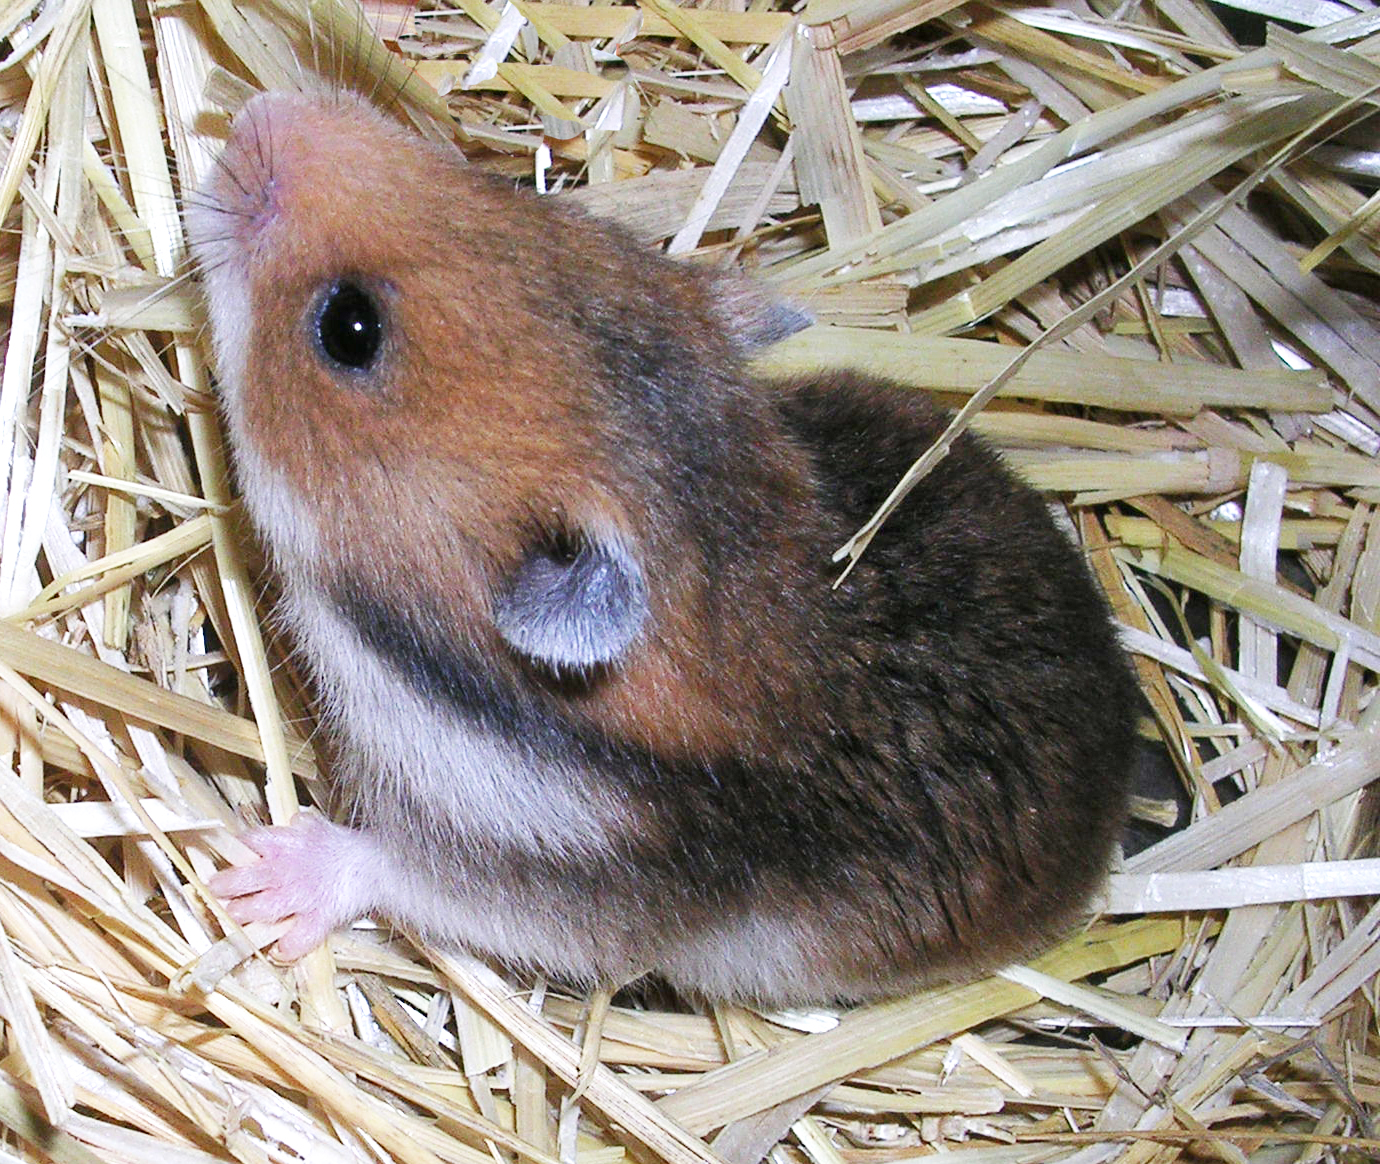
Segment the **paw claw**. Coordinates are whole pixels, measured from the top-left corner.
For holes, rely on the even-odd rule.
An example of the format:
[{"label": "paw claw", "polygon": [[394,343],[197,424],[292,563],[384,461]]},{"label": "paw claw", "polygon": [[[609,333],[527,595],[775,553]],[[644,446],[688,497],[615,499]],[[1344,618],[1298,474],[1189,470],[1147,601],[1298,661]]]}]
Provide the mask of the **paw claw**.
[{"label": "paw claw", "polygon": [[286,962],[295,962],[325,943],[331,932],[336,927],[322,924],[318,921],[308,921],[299,917],[289,930],[280,937],[273,947],[273,953],[280,960]]}]

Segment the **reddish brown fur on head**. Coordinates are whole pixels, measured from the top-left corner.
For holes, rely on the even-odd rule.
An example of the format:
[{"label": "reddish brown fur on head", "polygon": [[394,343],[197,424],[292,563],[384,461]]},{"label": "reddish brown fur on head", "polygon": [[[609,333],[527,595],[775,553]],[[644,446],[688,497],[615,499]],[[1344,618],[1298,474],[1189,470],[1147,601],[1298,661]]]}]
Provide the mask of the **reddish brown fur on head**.
[{"label": "reddish brown fur on head", "polygon": [[[303,485],[350,545],[350,525],[382,515],[404,524],[439,508],[449,530],[474,536],[501,558],[505,550],[503,528],[517,497],[536,505],[543,491],[590,502],[597,463],[568,419],[581,406],[550,362],[562,343],[519,310],[526,276],[503,252],[518,244],[504,226],[512,217],[509,197],[453,155],[406,132],[363,103],[342,95],[330,102],[276,93],[253,103],[241,114],[216,181],[216,198],[245,214],[240,248],[251,298],[254,342],[245,354],[243,417],[265,459]],[[378,291],[390,315],[389,350],[377,376],[344,384],[314,357],[307,332],[311,303],[324,283],[341,276],[361,280]],[[582,462],[579,474],[556,480],[572,459]]]}]

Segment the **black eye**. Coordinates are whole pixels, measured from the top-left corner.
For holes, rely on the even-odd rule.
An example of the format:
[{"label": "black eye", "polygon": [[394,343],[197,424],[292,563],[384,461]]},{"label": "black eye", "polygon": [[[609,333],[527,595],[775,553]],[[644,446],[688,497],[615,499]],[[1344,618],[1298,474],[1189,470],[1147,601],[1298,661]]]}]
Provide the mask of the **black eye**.
[{"label": "black eye", "polygon": [[365,371],[374,363],[383,342],[383,322],[381,312],[373,297],[354,283],[341,280],[330,287],[322,299],[315,317],[315,339],[320,350],[329,361],[346,369]]}]

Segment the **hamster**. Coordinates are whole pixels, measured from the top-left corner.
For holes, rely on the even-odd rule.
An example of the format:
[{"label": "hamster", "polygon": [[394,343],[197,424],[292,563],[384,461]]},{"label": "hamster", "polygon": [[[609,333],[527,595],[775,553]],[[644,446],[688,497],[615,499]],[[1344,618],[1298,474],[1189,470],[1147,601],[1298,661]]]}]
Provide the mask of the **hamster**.
[{"label": "hamster", "polygon": [[336,757],[332,812],[248,834],[259,860],[220,872],[211,885],[239,920],[292,920],[276,951],[295,959],[362,914],[571,982],[614,986],[650,973],[695,996],[770,1004],[872,999],[971,975],[1033,952],[1073,921],[1102,875],[1123,815],[1138,699],[1100,594],[1039,496],[1013,478],[989,449],[967,436],[904,503],[840,587],[831,557],[946,422],[920,394],[850,373],[762,383],[745,370],[751,352],[807,322],[746,282],[672,261],[551,198],[514,190],[350,95],[268,94],[250,100],[187,220],[201,273],[225,420],[245,504],[281,578],[283,618],[310,673]]}]

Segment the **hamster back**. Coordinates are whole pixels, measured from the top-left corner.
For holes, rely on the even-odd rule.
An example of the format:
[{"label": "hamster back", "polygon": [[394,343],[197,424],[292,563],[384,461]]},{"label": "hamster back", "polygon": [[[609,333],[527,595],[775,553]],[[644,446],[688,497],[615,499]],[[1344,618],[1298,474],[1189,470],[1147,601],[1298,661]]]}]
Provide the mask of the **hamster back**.
[{"label": "hamster back", "polygon": [[969,437],[918,487],[838,589],[830,559],[945,423],[919,394],[852,374],[759,383],[744,368],[752,349],[801,326],[799,315],[746,284],[648,253],[617,229],[492,179],[348,95],[264,94],[246,106],[189,222],[203,276],[226,421],[247,506],[282,578],[284,617],[310,669],[337,756],[334,815],[249,834],[260,860],[219,874],[213,886],[241,919],[293,919],[278,952],[295,957],[361,913],[569,979],[614,985],[650,971],[693,993],[773,1003],[867,998],[986,969],[1034,950],[1075,917],[1102,873],[1122,815],[1137,699],[1100,596],[1040,499]]}]

